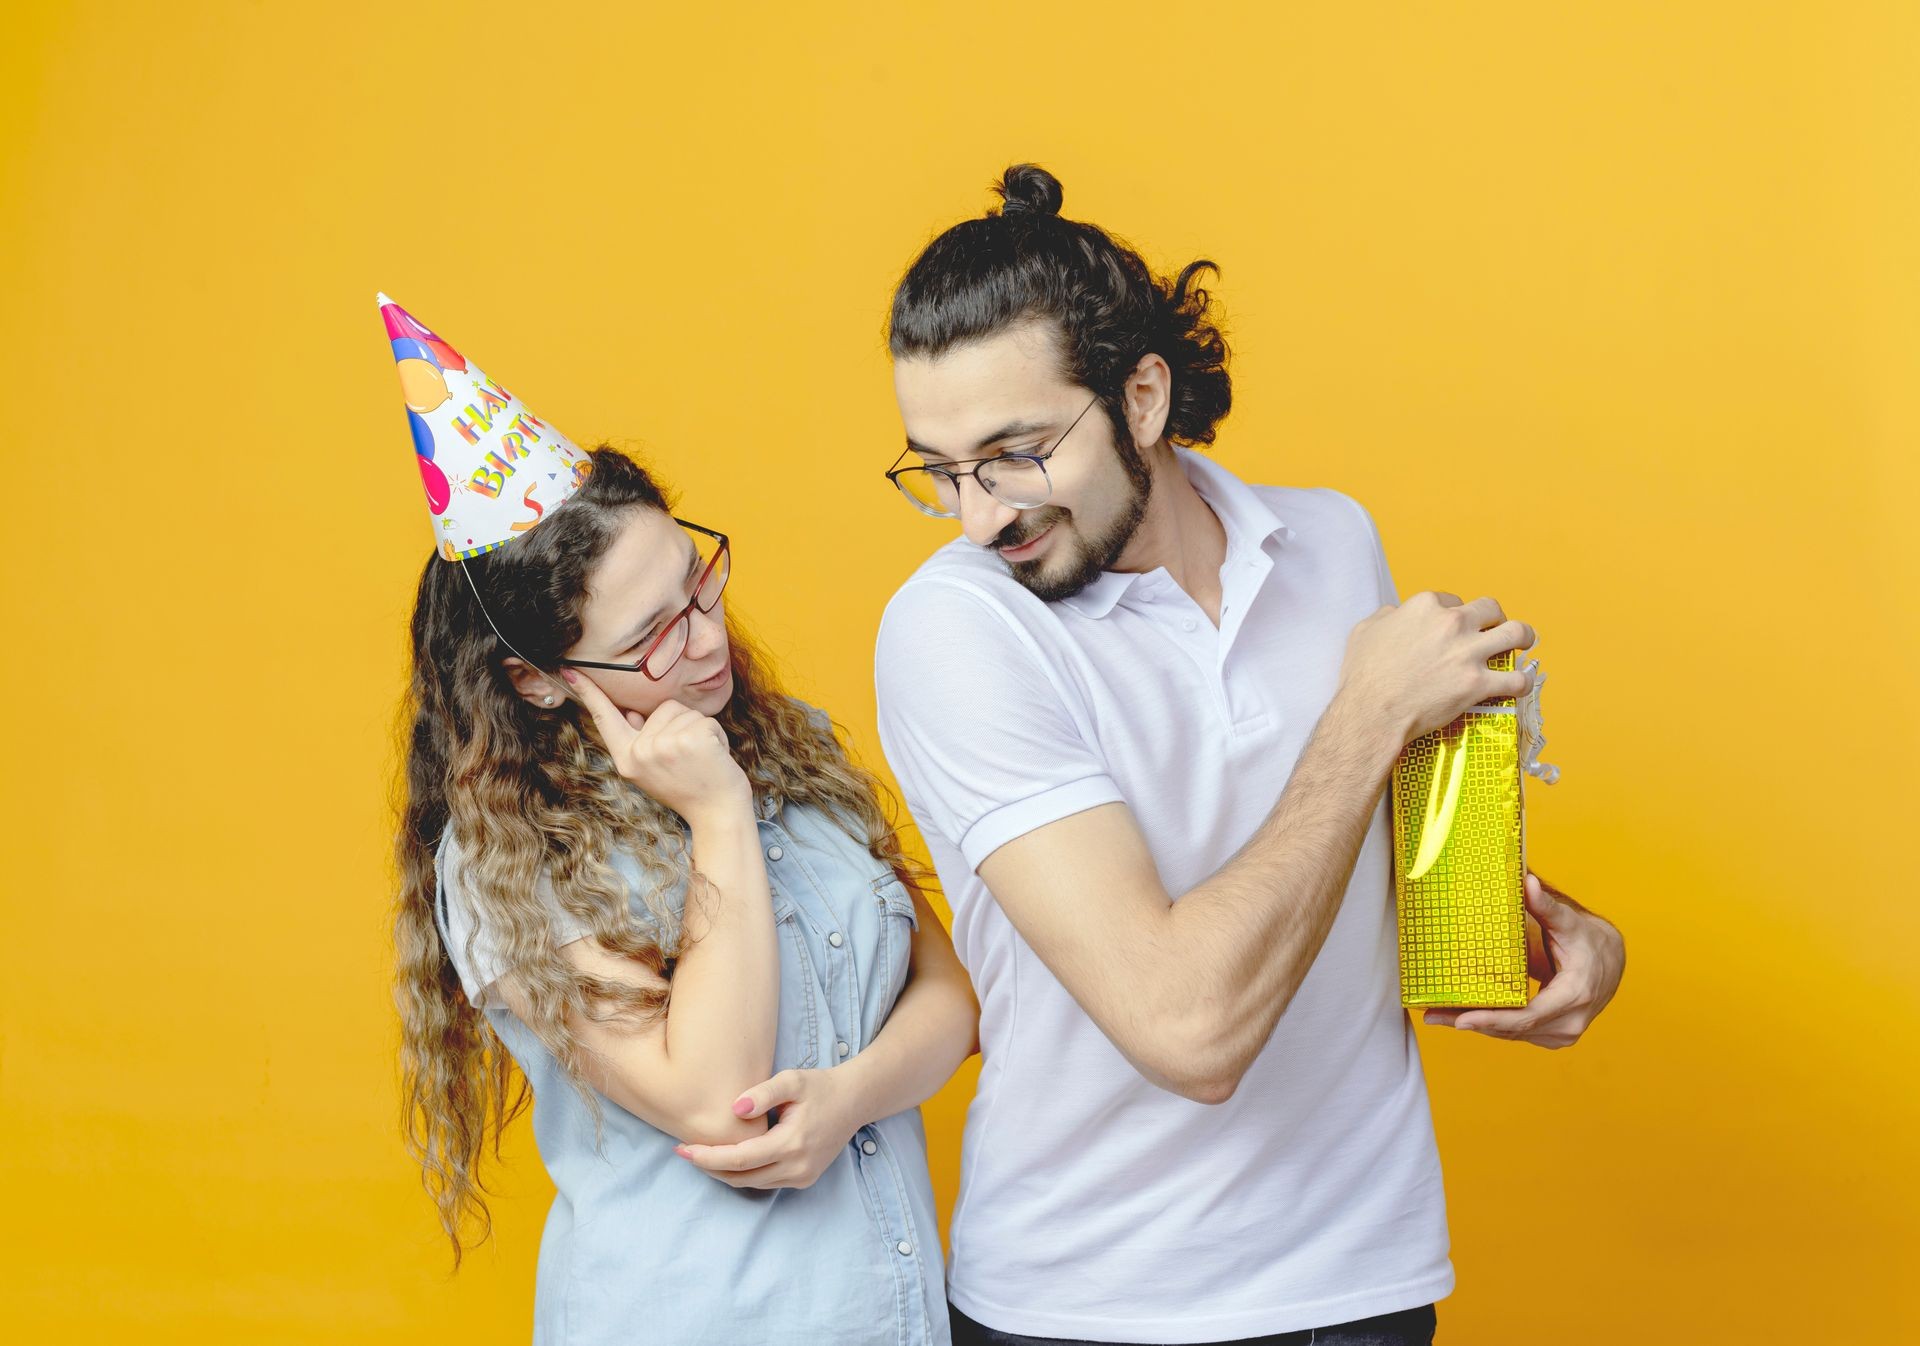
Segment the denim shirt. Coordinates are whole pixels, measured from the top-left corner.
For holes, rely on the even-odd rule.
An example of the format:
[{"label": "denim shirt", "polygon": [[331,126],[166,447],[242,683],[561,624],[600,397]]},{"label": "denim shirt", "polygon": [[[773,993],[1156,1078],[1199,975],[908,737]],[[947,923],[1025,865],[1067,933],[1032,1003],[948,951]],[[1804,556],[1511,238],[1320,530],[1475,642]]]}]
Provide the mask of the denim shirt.
[{"label": "denim shirt", "polygon": [[[532,1085],[534,1137],[556,1190],[540,1244],[535,1291],[534,1346],[658,1343],[870,1343],[874,1346],[945,1346],[949,1341],[942,1258],[919,1108],[865,1124],[810,1188],[765,1190],[733,1189],[674,1153],[676,1139],[603,1099],[604,1148],[596,1149],[593,1119],[558,1062],[512,1012],[485,992],[499,964],[460,887],[459,846],[447,831],[437,850],[442,936],[469,995],[480,1007]],[[761,801],[758,824],[777,926],[780,989],[774,1068],[833,1068],[861,1052],[880,1031],[905,981],[911,938],[918,924],[910,894],[893,871],[819,809],[798,804],[772,810]],[[650,928],[635,857],[619,853],[611,861],[626,876],[634,918]],[[582,933],[550,897],[548,901],[563,938]],[[684,902],[684,887],[670,902],[677,915]]]}]

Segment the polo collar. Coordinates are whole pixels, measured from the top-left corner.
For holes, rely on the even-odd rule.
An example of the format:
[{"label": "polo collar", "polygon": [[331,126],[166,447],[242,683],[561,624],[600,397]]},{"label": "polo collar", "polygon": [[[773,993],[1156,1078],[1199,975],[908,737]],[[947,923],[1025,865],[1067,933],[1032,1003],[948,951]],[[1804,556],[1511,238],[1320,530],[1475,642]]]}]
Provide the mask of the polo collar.
[{"label": "polo collar", "polygon": [[[1293,529],[1276,516],[1261,496],[1230,470],[1201,453],[1175,445],[1175,456],[1194,488],[1221,521],[1226,535],[1228,559],[1245,552],[1263,552],[1269,538],[1279,547],[1292,537]],[[1104,571],[1084,588],[1061,602],[1095,620],[1107,616],[1136,583],[1148,578],[1145,572]]]},{"label": "polo collar", "polygon": [[1227,536],[1227,550],[1230,557],[1242,551],[1261,552],[1270,538],[1282,546],[1293,537],[1293,529],[1276,515],[1260,494],[1230,470],[1207,455],[1176,446],[1175,452],[1192,485],[1220,519]]}]

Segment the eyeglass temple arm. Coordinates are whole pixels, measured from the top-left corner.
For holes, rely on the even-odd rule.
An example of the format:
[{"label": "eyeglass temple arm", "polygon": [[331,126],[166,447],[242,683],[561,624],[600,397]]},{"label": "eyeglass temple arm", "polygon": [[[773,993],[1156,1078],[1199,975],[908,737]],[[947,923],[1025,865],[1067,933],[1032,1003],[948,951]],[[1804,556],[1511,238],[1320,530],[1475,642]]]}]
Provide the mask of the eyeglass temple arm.
[{"label": "eyeglass temple arm", "polygon": [[520,652],[504,635],[494,621],[467,566],[465,557],[457,562],[474,596],[475,600],[488,624],[500,642],[525,664],[537,672],[564,695],[568,694],[563,679],[557,679],[540,667],[538,663]]}]

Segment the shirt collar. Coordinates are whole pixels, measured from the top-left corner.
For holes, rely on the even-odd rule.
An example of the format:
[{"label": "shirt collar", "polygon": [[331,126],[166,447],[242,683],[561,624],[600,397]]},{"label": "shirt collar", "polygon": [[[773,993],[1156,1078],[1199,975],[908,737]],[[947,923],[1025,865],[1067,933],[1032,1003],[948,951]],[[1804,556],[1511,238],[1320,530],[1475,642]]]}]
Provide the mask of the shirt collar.
[{"label": "shirt collar", "polygon": [[[1247,551],[1263,551],[1269,538],[1279,547],[1292,537],[1293,530],[1276,515],[1258,493],[1230,470],[1203,454],[1175,445],[1175,456],[1194,488],[1221,521],[1226,537],[1228,559]],[[1147,578],[1142,572],[1104,571],[1080,591],[1062,602],[1079,612],[1095,619],[1107,616],[1135,584]]]},{"label": "shirt collar", "polygon": [[1062,600],[1064,604],[1085,615],[1097,619],[1108,615],[1121,598],[1143,575],[1137,572],[1103,571],[1078,592]]}]

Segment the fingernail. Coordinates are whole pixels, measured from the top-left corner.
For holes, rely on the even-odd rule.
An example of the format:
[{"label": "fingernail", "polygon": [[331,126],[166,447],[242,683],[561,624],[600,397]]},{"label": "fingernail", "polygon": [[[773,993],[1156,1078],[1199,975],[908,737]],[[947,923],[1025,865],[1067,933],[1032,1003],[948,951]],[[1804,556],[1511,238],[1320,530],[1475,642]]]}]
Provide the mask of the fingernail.
[{"label": "fingernail", "polygon": [[576,683],[578,679],[578,675],[571,668],[561,668],[562,677],[570,684]]},{"label": "fingernail", "polygon": [[690,1159],[691,1155],[687,1148],[683,1145],[675,1145],[674,1152],[684,1158]]},{"label": "fingernail", "polygon": [[737,1116],[744,1117],[752,1110],[751,1098],[743,1097],[733,1103],[733,1110]]}]

